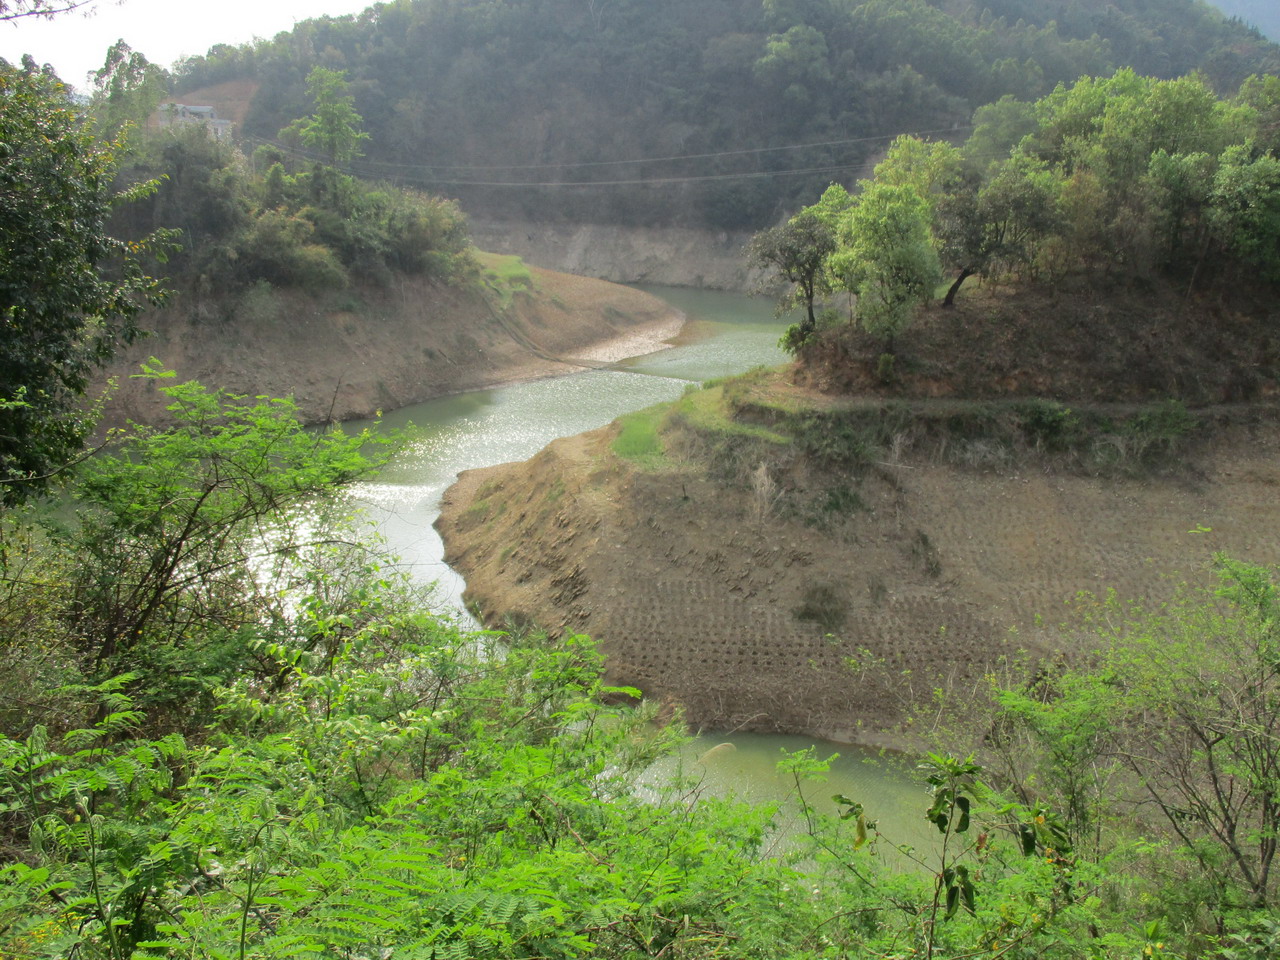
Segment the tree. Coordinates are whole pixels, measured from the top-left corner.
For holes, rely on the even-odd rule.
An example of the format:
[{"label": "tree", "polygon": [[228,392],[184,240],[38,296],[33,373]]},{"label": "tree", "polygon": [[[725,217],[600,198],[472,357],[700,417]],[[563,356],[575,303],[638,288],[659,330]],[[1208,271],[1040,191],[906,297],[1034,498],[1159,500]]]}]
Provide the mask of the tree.
[{"label": "tree", "polygon": [[[311,531],[325,496],[371,470],[387,443],[366,431],[350,436],[338,429],[322,434],[305,429],[291,400],[233,397],[192,382],[163,388],[173,426],[163,430],[134,426],[116,451],[93,458],[79,468],[73,494],[82,508],[76,528],[61,536],[80,559],[75,582],[77,601],[70,634],[86,639],[85,661],[106,677],[129,671],[172,690],[223,663],[232,677],[248,637],[270,635],[271,624],[289,619],[273,605],[314,538]],[[159,380],[173,375],[147,367],[144,374]]]},{"label": "tree", "polygon": [[359,129],[362,119],[354,107],[354,97],[350,95],[345,72],[316,67],[309,73],[307,80],[308,92],[314,102],[315,112],[312,116],[296,120],[280,131],[279,136],[285,140],[295,139],[305,146],[321,150],[334,165],[343,165],[362,155],[361,144],[370,139],[368,134]]},{"label": "tree", "polygon": [[926,141],[914,136],[904,135],[895,139],[883,159],[874,169],[874,180],[882,184],[913,187],[921,197],[932,204],[940,192],[944,191],[963,171],[963,158],[961,152],[946,141]]},{"label": "tree", "polygon": [[811,100],[811,87],[830,83],[833,76],[828,60],[828,47],[822,33],[808,25],[791,26],[784,34],[771,36],[766,44],[765,55],[756,62],[753,69],[757,79],[771,88],[780,91],[785,99],[802,106]]},{"label": "tree", "polygon": [[835,234],[831,224],[812,208],[805,208],[782,225],[764,230],[754,236],[748,244],[748,257],[751,264],[767,272],[766,283],[780,278],[793,285],[779,301],[779,313],[802,304],[805,309],[805,317],[795,329],[794,335],[788,334],[788,342],[798,349],[816,331],[815,299],[828,289],[824,275],[827,258],[836,249]]},{"label": "tree", "polygon": [[1223,244],[1240,264],[1268,281],[1280,281],[1280,160],[1270,155],[1254,156],[1248,145],[1234,145],[1223,152],[1212,188],[1210,219]]},{"label": "tree", "polygon": [[909,323],[916,309],[930,297],[942,274],[931,234],[929,204],[912,186],[869,182],[838,229],[839,248],[830,258],[830,271],[858,295],[857,311],[860,321],[869,332],[885,339],[887,353],[892,354],[895,336]]},{"label": "tree", "polygon": [[1215,910],[1220,925],[1224,914],[1239,909],[1274,909],[1277,897],[1276,856],[1280,849],[1280,656],[1276,647],[1280,594],[1273,570],[1219,556],[1216,588],[1183,594],[1155,609],[1110,599],[1087,610],[1098,640],[1095,651],[1079,650],[1073,666],[1040,669],[1029,682],[996,690],[1000,707],[987,744],[1005,757],[1007,780],[1019,791],[1061,806],[1071,814],[1073,832],[1095,832],[1094,847],[1100,856],[1106,843],[1101,820],[1106,817],[1138,818],[1147,837],[1163,826],[1183,856],[1199,865],[1202,884],[1193,892],[1195,910]]},{"label": "tree", "polygon": [[954,189],[939,200],[936,206],[937,230],[944,258],[959,272],[944,298],[943,306],[951,306],[964,280],[975,274],[1007,273],[1034,263],[1040,241],[1059,225],[1058,202],[1061,186],[1059,179],[1043,162],[1018,153],[999,165],[993,178],[979,189],[971,183]]},{"label": "tree", "polygon": [[112,194],[116,145],[95,140],[67,101],[64,88],[50,77],[0,64],[0,319],[5,329],[0,341],[0,502],[12,503],[27,497],[80,450],[92,424],[80,403],[91,371],[139,334],[136,320],[144,304],[160,302],[160,283],[145,274],[137,258],[148,244],[126,244],[107,235],[106,221],[117,201],[144,194],[150,183],[118,196]]},{"label": "tree", "polygon": [[95,89],[92,100],[92,107],[104,136],[116,137],[126,125],[142,125],[159,104],[166,92],[167,74],[164,69],[150,62],[121,39],[110,47],[103,65],[93,76]]}]

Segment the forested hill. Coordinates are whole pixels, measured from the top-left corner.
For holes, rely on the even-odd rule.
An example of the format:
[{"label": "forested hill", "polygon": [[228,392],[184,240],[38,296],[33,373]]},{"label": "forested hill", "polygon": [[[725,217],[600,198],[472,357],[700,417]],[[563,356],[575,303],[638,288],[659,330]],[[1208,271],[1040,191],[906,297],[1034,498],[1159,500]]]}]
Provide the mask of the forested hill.
[{"label": "forested hill", "polygon": [[1200,69],[1220,92],[1229,92],[1249,74],[1280,69],[1280,48],[1198,0],[1124,0],[1103,4],[1075,0],[709,0],[394,0],[352,17],[310,20],[271,40],[240,47],[221,46],[178,66],[178,94],[236,78],[259,83],[243,132],[269,140],[308,108],[305,78],[315,65],[346,71],[371,140],[354,172],[400,180],[455,197],[473,214],[645,225],[656,223],[756,229],[812,198],[834,179],[850,184],[893,135],[907,131],[963,136],[973,108],[1006,95],[1032,101],[1062,82],[1131,65],[1139,73],[1165,78]]},{"label": "forested hill", "polygon": [[1236,17],[1248,24],[1254,26],[1271,39],[1280,39],[1280,9],[1273,0],[1213,0],[1214,4],[1230,16]]}]

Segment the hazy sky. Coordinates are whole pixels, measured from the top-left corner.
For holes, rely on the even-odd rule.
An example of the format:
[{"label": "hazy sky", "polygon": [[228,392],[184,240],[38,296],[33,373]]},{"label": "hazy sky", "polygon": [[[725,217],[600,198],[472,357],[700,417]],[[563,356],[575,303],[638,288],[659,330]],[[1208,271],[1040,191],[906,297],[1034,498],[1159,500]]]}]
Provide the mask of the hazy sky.
[{"label": "hazy sky", "polygon": [[258,37],[269,38],[281,31],[290,29],[296,21],[327,15],[335,16],[358,12],[373,4],[372,0],[174,0],[96,0],[88,17],[77,13],[64,14],[49,21],[27,18],[0,24],[0,56],[16,64],[28,52],[40,63],[52,63],[62,80],[82,90],[86,88],[86,74],[101,67],[108,47],[121,38],[152,61],[167,67],[182,56],[202,54],[217,43],[237,44]]}]

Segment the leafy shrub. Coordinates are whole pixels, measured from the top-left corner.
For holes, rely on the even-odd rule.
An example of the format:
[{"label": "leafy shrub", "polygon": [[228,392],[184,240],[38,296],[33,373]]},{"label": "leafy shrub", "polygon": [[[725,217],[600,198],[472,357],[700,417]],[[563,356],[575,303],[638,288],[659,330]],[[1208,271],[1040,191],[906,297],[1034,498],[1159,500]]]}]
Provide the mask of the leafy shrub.
[{"label": "leafy shrub", "polygon": [[1059,452],[1070,448],[1079,442],[1083,432],[1079,417],[1069,408],[1054,401],[1036,399],[1020,403],[1016,411],[1022,420],[1022,430],[1029,442],[1035,447],[1050,451]]},{"label": "leafy shrub", "polygon": [[797,355],[803,346],[809,341],[811,334],[805,330],[801,324],[797,323],[788,326],[779,340],[779,347],[791,356]]},{"label": "leafy shrub", "polygon": [[896,355],[892,353],[881,353],[878,358],[876,368],[876,379],[882,384],[888,385],[893,383],[897,380],[896,367]]},{"label": "leafy shrub", "polygon": [[312,241],[314,226],[305,219],[278,211],[268,211],[254,220],[239,240],[238,276],[240,280],[262,279],[279,286],[300,286],[306,288],[339,289],[346,286],[349,281],[343,266],[330,248]]}]

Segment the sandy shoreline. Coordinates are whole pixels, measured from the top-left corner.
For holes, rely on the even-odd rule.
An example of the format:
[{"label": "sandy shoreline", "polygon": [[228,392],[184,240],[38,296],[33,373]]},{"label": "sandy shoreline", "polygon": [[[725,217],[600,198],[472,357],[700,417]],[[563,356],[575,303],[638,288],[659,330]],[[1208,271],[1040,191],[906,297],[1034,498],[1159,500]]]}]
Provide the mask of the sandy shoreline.
[{"label": "sandy shoreline", "polygon": [[669,318],[655,322],[649,327],[631,331],[579,352],[579,359],[609,364],[658,352],[672,346],[671,341],[682,332],[687,322],[687,315],[673,309],[673,315]]}]

